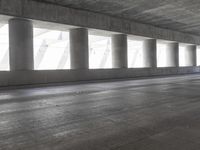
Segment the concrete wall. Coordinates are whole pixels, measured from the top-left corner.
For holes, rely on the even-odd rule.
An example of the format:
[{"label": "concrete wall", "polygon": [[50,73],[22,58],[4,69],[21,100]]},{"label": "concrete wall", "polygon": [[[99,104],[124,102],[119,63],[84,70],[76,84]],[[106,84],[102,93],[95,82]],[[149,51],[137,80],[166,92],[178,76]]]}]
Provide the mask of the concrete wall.
[{"label": "concrete wall", "polygon": [[0,72],[0,86],[9,86],[22,85],[37,84],[58,83],[68,82],[79,81],[92,81],[97,80],[118,79],[122,79],[140,77],[156,76],[167,75],[176,75],[192,73],[196,73],[200,72],[200,67],[183,67],[179,68],[173,67],[175,68],[158,68],[150,69],[152,68],[134,69],[104,69],[82,70],[61,70],[47,71],[20,71],[4,72]]}]

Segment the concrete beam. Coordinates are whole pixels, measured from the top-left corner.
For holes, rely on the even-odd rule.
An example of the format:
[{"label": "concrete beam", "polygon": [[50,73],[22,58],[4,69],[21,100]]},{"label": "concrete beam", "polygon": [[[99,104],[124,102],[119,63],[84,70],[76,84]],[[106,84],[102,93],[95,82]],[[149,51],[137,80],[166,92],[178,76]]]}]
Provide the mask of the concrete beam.
[{"label": "concrete beam", "polygon": [[126,34],[130,34],[158,39],[174,41],[185,43],[200,44],[200,37],[193,35],[170,30],[157,27],[128,20],[114,17],[97,13],[69,8],[57,5],[44,3],[40,1],[22,0],[24,1],[14,0],[0,0],[0,14],[4,15],[22,17],[37,20],[47,21],[52,22],[83,27],[92,28],[110,31],[118,32]]}]

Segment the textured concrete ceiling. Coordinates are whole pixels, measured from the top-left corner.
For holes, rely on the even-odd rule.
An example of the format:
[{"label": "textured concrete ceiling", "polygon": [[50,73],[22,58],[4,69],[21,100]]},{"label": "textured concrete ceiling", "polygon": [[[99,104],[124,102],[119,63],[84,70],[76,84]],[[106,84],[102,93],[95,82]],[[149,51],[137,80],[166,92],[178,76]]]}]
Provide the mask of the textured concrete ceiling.
[{"label": "textured concrete ceiling", "polygon": [[128,19],[161,27],[176,30],[183,32],[191,33],[200,35],[200,0],[34,0],[37,1],[51,3],[68,7],[81,9],[106,14],[114,16]]}]

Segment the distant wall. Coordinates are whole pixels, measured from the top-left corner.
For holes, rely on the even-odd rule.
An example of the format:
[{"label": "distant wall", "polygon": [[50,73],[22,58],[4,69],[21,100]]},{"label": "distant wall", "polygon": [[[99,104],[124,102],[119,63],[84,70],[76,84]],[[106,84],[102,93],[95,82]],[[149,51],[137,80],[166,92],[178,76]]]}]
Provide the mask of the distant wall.
[{"label": "distant wall", "polygon": [[59,83],[67,82],[80,81],[92,81],[97,80],[118,79],[122,79],[140,77],[154,76],[171,75],[177,75],[186,74],[199,73],[200,71],[200,67],[181,67],[179,68],[162,68],[152,69],[148,68],[138,69],[108,69],[102,70],[104,69],[84,70],[65,70],[43,71],[18,71],[4,72],[0,72],[0,86],[8,86],[21,85],[38,84]]}]

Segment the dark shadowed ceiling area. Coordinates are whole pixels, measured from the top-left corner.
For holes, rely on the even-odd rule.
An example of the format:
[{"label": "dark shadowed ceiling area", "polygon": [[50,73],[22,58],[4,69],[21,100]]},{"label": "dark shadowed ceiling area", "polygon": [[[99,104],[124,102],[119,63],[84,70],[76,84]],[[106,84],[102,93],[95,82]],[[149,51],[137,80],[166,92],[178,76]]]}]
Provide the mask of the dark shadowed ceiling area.
[{"label": "dark shadowed ceiling area", "polygon": [[190,33],[196,34],[200,35],[200,0],[34,0],[37,1],[51,3],[68,7],[91,11],[110,15],[122,18],[124,18],[136,21],[153,25],[161,27],[180,31]]}]

